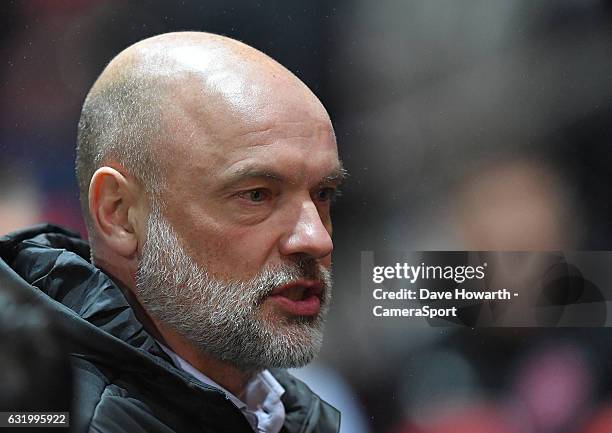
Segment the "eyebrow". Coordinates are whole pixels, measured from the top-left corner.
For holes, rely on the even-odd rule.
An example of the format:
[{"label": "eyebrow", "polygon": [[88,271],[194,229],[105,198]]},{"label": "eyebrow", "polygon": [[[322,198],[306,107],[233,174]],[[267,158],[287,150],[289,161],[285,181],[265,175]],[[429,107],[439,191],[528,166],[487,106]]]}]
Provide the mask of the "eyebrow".
[{"label": "eyebrow", "polygon": [[[270,169],[256,165],[248,165],[237,170],[226,176],[223,189],[228,189],[241,182],[247,179],[260,179],[264,178],[278,182],[286,181],[286,178],[282,175]],[[343,166],[341,161],[339,161],[339,165],[333,169],[330,173],[320,179],[318,184],[341,183],[348,175],[347,171]]]},{"label": "eyebrow", "polygon": [[319,184],[334,183],[340,183],[348,177],[348,172],[343,166],[342,162],[339,160],[339,165],[329,174],[323,177],[319,183]]}]

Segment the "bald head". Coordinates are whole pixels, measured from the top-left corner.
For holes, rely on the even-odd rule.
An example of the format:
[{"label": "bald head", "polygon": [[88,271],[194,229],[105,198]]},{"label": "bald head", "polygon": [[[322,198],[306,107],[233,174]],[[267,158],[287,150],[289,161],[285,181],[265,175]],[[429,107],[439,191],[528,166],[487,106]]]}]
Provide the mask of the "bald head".
[{"label": "bald head", "polygon": [[202,32],[179,32],[160,35],[139,42],[126,49],[113,59],[95,82],[84,103],[78,130],[76,169],[82,207],[91,237],[92,231],[88,201],[90,182],[95,171],[103,166],[111,166],[122,170],[139,182],[146,192],[154,196],[163,185],[166,157],[176,151],[175,147],[189,145],[187,138],[197,137],[202,144],[246,132],[250,128],[265,128],[266,117],[275,112],[291,109],[313,112],[328,120],[327,114],[318,100],[303,83],[279,63],[255,49],[230,38]]},{"label": "bald head", "polygon": [[[271,58],[239,42],[216,35],[189,32],[162,35],[137,43],[118,55],[101,74],[86,99],[79,127],[77,169],[83,207],[88,223],[94,263],[135,295],[165,342],[181,357],[238,396],[254,369],[305,365],[317,351],[321,340],[321,326],[328,297],[324,275],[331,266],[332,240],[331,204],[343,175],[331,122],[320,102],[300,80]],[[275,290],[306,295],[309,301],[301,303],[284,296],[270,296]],[[303,292],[312,285],[313,295]]]}]

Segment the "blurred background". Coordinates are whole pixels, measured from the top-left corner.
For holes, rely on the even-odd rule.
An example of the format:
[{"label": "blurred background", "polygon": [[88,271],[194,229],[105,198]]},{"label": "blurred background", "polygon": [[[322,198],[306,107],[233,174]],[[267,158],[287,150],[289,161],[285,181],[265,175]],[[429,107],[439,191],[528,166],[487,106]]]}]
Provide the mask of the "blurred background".
[{"label": "blurred background", "polygon": [[606,329],[414,329],[372,321],[360,313],[360,252],[366,250],[499,250],[612,249],[612,211],[608,199],[612,150],[612,3],[601,0],[463,0],[378,1],[356,0],[265,1],[205,0],[127,2],[118,0],[2,1],[0,32],[0,233],[47,220],[84,232],[73,168],[76,127],[83,98],[104,66],[122,49],[145,37],[176,30],[204,30],[237,38],[269,54],[301,78],[326,105],[336,128],[340,153],[350,177],[334,213],[336,291],[322,355],[315,364],[296,373],[343,411],[343,433],[478,432],[610,432],[612,426],[612,333]]}]

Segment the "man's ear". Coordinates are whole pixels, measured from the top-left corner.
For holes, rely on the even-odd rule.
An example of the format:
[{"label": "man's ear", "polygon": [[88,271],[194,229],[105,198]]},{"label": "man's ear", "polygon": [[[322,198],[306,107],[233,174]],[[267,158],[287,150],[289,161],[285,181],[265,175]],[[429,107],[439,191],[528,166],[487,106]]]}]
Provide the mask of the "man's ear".
[{"label": "man's ear", "polygon": [[140,203],[140,188],[132,178],[128,178],[116,169],[109,167],[100,167],[92,176],[89,189],[89,210],[95,229],[96,237],[110,248],[115,253],[126,258],[130,258],[137,252],[139,240],[138,235],[138,219],[141,213],[139,209]]}]

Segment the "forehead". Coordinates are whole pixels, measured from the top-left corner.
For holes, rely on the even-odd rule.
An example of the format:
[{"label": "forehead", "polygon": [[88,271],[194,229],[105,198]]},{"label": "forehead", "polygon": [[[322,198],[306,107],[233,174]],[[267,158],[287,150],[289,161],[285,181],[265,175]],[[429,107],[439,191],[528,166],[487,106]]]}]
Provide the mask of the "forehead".
[{"label": "forehead", "polygon": [[264,122],[252,119],[248,122],[238,123],[221,131],[210,133],[206,125],[188,136],[184,135],[168,147],[166,176],[172,185],[173,191],[184,191],[190,195],[190,188],[214,188],[225,182],[229,182],[243,174],[249,173],[254,178],[253,173],[259,173],[262,178],[266,172],[293,184],[315,184],[331,173],[339,171],[341,167],[337,150],[335,136],[329,120],[304,116],[300,118],[282,115],[268,117]]},{"label": "forehead", "polygon": [[334,171],[338,171],[340,167],[335,140],[335,136],[327,123],[302,121],[278,124],[268,129],[251,132],[241,137],[241,145],[231,147],[225,158],[225,164],[220,164],[216,171],[221,177],[234,175],[241,172],[263,173],[269,170],[294,183],[305,182],[314,182]]},{"label": "forehead", "polygon": [[293,85],[292,89],[281,86],[264,88],[260,85],[246,86],[224,86],[224,92],[233,91],[231,99],[225,95],[203,95],[183,87],[172,115],[168,120],[170,127],[166,139],[164,157],[168,176],[194,176],[211,179],[222,176],[228,172],[258,166],[284,172],[295,180],[301,177],[318,176],[339,166],[335,137],[329,118],[321,104],[307,88]]},{"label": "forehead", "polygon": [[189,172],[192,176],[210,180],[209,184],[212,185],[216,182],[228,181],[241,175],[239,174],[263,177],[268,173],[270,177],[280,178],[292,183],[314,183],[340,168],[334,135],[328,124],[303,121],[278,123],[267,128],[253,129],[248,132],[201,146],[195,145],[186,150],[190,157],[184,159],[185,163],[182,169],[178,167],[178,171]]}]

